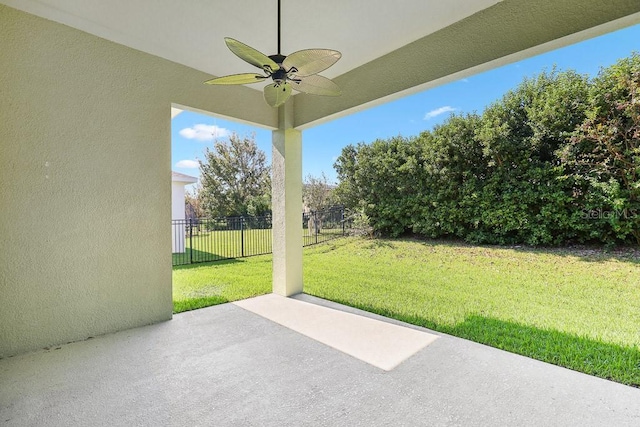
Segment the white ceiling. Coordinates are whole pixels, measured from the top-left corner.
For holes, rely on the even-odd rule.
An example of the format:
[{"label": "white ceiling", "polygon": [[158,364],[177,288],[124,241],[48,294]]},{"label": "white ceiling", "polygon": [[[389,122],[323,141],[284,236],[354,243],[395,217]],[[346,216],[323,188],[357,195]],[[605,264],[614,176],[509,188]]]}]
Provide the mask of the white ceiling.
[{"label": "white ceiling", "polygon": [[[422,90],[630,25],[640,23],[640,0],[417,0],[282,0],[282,55],[308,48],[326,48],[338,50],[343,54],[341,61],[321,74],[335,80],[342,90],[341,97],[322,97],[300,94],[293,96],[291,125],[300,129],[411,93]],[[224,43],[223,37],[232,37],[270,55],[277,51],[277,0],[0,0],[4,4],[81,30],[120,44],[167,59],[205,73],[188,82],[194,86],[213,76],[257,71],[231,53]],[[244,87],[201,86],[213,102],[207,108],[211,113],[272,128],[279,126],[278,117],[266,104],[247,109],[247,103],[254,103],[261,95]]]},{"label": "white ceiling", "polygon": [[[249,45],[268,55],[277,53],[277,0],[80,0],[3,0],[7,5],[74,27],[106,39],[188,66],[215,76],[255,71],[226,48],[222,37],[232,37]],[[408,0],[377,2],[362,0],[282,0],[282,53],[286,55],[300,49],[323,47],[343,52],[342,60],[322,75],[333,78],[449,25],[496,3],[501,0]]]}]

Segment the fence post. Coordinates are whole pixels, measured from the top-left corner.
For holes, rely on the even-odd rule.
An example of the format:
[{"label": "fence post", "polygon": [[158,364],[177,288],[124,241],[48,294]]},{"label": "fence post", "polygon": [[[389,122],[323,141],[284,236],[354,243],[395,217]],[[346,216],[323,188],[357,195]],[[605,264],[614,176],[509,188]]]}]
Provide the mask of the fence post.
[{"label": "fence post", "polygon": [[317,211],[313,211],[314,221],[315,242],[317,245],[318,241],[318,234],[319,226],[317,216]]},{"label": "fence post", "polygon": [[341,210],[341,214],[342,232],[343,237],[345,234],[345,225],[344,210],[344,206]]},{"label": "fence post", "polygon": [[189,233],[189,244],[190,264],[194,263],[193,262],[193,242],[192,237],[193,233],[192,220],[191,218],[188,219]]},{"label": "fence post", "polygon": [[241,240],[241,257],[244,257],[244,216],[241,216],[240,218],[240,222]]}]

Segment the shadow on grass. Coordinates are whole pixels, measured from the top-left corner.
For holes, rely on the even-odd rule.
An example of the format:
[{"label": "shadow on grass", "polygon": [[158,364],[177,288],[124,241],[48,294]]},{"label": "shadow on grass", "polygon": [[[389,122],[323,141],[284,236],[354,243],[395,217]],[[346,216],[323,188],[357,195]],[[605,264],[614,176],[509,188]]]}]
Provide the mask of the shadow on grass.
[{"label": "shadow on grass", "polygon": [[640,264],[640,247],[636,246],[626,246],[609,249],[602,246],[588,245],[575,245],[560,247],[538,247],[523,245],[501,245],[473,244],[460,240],[451,238],[445,239],[433,239],[417,236],[412,236],[394,239],[376,239],[390,242],[397,241],[418,242],[425,246],[434,247],[463,248],[481,248],[501,250],[511,250],[521,253],[542,254],[566,257],[575,257],[586,262],[598,262],[615,261],[636,264]]},{"label": "shadow on grass", "polygon": [[392,239],[382,239],[376,238],[378,239],[372,239],[367,247],[370,249],[379,248],[389,248],[393,249],[397,246],[394,244]]},{"label": "shadow on grass", "polygon": [[226,303],[230,301],[226,298],[221,296],[206,296],[208,297],[192,298],[173,302],[173,310],[174,314],[182,312],[194,310],[211,306]]},{"label": "shadow on grass", "polygon": [[580,337],[555,330],[547,330],[487,317],[473,315],[466,318],[465,321],[452,327],[440,327],[443,332],[463,338],[574,370],[640,388],[640,348],[620,346],[584,337]]},{"label": "shadow on grass", "polygon": [[591,375],[640,388],[640,347],[629,347],[604,342],[589,338],[577,336],[555,330],[547,330],[517,323],[478,315],[470,315],[462,322],[455,325],[440,325],[422,316],[409,316],[374,307],[362,306],[345,301],[334,301],[419,326],[476,342]]},{"label": "shadow on grass", "polygon": [[203,266],[222,265],[241,263],[245,262],[245,260],[236,258],[222,258],[218,260],[214,260],[206,262],[200,262],[191,264],[175,265],[171,268],[175,271],[180,270],[198,268]]},{"label": "shadow on grass", "polygon": [[235,253],[231,254],[231,253],[223,255],[217,253],[188,248],[186,248],[184,253],[172,253],[172,264],[175,268],[177,266],[208,262],[212,262],[229,259],[233,259],[240,255]]}]

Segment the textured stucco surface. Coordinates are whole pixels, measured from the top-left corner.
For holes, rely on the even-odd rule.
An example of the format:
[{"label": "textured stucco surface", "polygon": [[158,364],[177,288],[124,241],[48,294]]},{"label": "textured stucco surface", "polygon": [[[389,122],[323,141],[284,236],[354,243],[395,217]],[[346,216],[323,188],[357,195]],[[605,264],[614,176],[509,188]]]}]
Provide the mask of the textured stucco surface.
[{"label": "textured stucco surface", "polygon": [[170,108],[172,102],[242,118],[246,113],[256,122],[275,128],[277,113],[264,104],[259,93],[248,90],[241,104],[225,101],[226,91],[204,91],[201,83],[208,77],[203,73],[4,6],[0,6],[0,197],[0,357],[171,318],[171,253]]},{"label": "textured stucco surface", "polygon": [[[289,296],[302,292],[303,288],[302,253],[302,217],[301,213],[302,201],[302,133],[296,129],[289,129],[273,131],[272,142],[272,200],[273,222],[272,228],[273,236],[273,292],[283,296]],[[280,107],[283,114],[286,107]]]}]

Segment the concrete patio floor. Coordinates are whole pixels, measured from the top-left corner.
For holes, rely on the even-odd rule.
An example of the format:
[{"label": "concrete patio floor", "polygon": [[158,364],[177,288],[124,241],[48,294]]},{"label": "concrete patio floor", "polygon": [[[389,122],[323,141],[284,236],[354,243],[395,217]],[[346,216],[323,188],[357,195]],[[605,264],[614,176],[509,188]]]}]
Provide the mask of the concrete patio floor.
[{"label": "concrete patio floor", "polygon": [[[517,425],[640,426],[640,390],[550,365],[454,337],[443,335],[301,294],[294,299],[302,304],[282,303],[281,297],[267,296],[246,303],[226,304],[175,315],[172,321],[126,331],[0,360],[0,424],[10,426],[428,426],[452,425],[471,426]],[[332,345],[335,333],[325,333],[323,338],[316,337],[317,325],[352,321],[344,313],[357,313],[368,320],[341,329],[358,332],[358,324],[364,325],[363,334],[370,334],[374,349],[401,347],[408,357],[383,369],[370,360],[356,351],[349,355],[349,335],[337,338],[347,346]],[[405,346],[392,340],[389,347],[384,347],[374,330],[388,330],[407,345],[425,338],[421,344]],[[268,320],[269,312],[280,317],[289,307],[297,311],[288,319]],[[336,310],[315,309],[325,306]],[[388,325],[404,326],[398,330]]]}]

